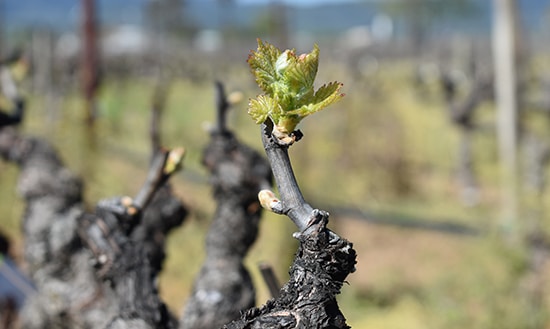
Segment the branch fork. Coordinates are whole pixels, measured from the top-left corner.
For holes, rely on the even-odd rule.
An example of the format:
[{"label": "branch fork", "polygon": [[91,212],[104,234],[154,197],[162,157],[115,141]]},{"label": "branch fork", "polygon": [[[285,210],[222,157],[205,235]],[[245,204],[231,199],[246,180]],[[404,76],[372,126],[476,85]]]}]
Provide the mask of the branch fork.
[{"label": "branch fork", "polygon": [[80,220],[80,228],[79,233],[93,253],[99,277],[107,276],[114,261],[120,256],[121,250],[120,245],[127,242],[127,237],[140,222],[144,208],[148,205],[156,192],[169,178],[175,172],[181,167],[184,153],[184,148],[176,148],[170,151],[162,150],[156,154],[145,182],[135,198],[127,196],[111,198],[99,201],[97,205],[95,214],[83,214]]}]

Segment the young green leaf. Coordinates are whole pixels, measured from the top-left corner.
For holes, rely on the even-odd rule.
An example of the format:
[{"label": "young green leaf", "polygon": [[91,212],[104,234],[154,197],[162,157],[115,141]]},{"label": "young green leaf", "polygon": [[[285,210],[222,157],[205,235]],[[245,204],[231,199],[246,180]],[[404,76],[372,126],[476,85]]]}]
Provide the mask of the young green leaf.
[{"label": "young green leaf", "polygon": [[283,144],[292,144],[295,140],[290,136],[300,121],[307,116],[320,110],[344,97],[339,91],[343,84],[336,82],[332,82],[323,86],[316,91],[314,89],[314,81],[318,70],[319,48],[315,44],[311,53],[296,56],[294,49],[282,52],[272,45],[258,39],[258,49],[250,54],[248,60],[249,65],[258,85],[265,92],[256,99],[251,99],[249,103],[249,113],[256,123],[262,123],[269,118],[274,122],[274,134]]},{"label": "young green leaf", "polygon": [[267,120],[269,113],[273,113],[280,112],[278,105],[274,99],[266,95],[260,95],[255,99],[251,99],[249,103],[248,112],[258,125]]}]

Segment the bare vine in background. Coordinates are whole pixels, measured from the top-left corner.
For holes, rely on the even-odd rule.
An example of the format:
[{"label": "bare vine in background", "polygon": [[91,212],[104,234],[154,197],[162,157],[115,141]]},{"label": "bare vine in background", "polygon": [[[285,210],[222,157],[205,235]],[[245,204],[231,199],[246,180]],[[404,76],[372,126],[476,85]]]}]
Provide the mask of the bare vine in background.
[{"label": "bare vine in background", "polygon": [[143,212],[159,188],[163,186],[171,175],[180,168],[183,155],[183,149],[175,149],[171,151],[158,152],[153,161],[146,181],[135,198],[125,197],[117,197],[100,201],[97,206],[95,213],[82,215],[79,219],[78,233],[85,244],[92,252],[98,277],[110,285],[116,297],[118,309],[114,317],[110,319],[107,328],[178,328],[177,319],[171,315],[166,306],[159,297],[156,282],[157,270],[151,263],[146,251],[144,244],[131,238],[132,231],[139,226]]},{"label": "bare vine in background", "polygon": [[448,111],[450,122],[455,126],[459,133],[459,145],[457,157],[457,167],[459,182],[462,189],[462,200],[465,205],[472,206],[476,205],[479,201],[479,187],[474,166],[473,151],[473,136],[476,129],[474,114],[483,101],[489,100],[493,97],[492,92],[492,76],[485,73],[480,69],[476,62],[473,53],[470,59],[469,75],[471,80],[471,84],[464,98],[460,99],[457,83],[449,71],[442,70],[440,77],[440,81]]},{"label": "bare vine in background", "polygon": [[94,255],[99,279],[105,281],[113,289],[118,308],[115,316],[110,319],[107,328],[178,328],[178,322],[160,298],[156,280],[162,268],[165,257],[165,243],[167,234],[174,228],[181,225],[188,212],[183,203],[173,192],[169,177],[180,169],[184,153],[182,147],[169,151],[161,148],[160,121],[171,79],[160,79],[156,86],[152,100],[150,128],[149,133],[152,149],[151,164],[146,182],[135,198],[118,197],[100,201],[94,214],[85,214],[79,220],[79,234]]},{"label": "bare vine in background", "polygon": [[[187,216],[188,212],[187,208],[180,198],[174,192],[173,186],[170,181],[166,181],[157,190],[148,206],[144,209],[140,225],[135,228],[130,237],[137,243],[143,244],[145,252],[149,260],[150,264],[157,273],[161,271],[166,257],[165,248],[166,240],[170,232],[181,225]],[[163,153],[160,123],[165,106],[167,96],[172,82],[171,78],[160,76],[155,87],[151,103],[151,115],[149,135],[151,143],[151,161],[153,161],[159,152]]]},{"label": "bare vine in background", "polygon": [[241,312],[255,306],[255,290],[249,273],[243,263],[245,257],[258,235],[258,226],[262,211],[257,195],[260,190],[271,186],[272,179],[269,164],[260,154],[238,140],[227,126],[227,115],[230,105],[221,82],[216,82],[216,90],[217,118],[215,127],[210,132],[210,141],[204,150],[202,160],[203,164],[210,172],[217,208],[206,238],[206,258],[194,282],[192,294],[187,302],[181,321],[182,329],[196,329],[219,328],[226,323],[238,318]]}]

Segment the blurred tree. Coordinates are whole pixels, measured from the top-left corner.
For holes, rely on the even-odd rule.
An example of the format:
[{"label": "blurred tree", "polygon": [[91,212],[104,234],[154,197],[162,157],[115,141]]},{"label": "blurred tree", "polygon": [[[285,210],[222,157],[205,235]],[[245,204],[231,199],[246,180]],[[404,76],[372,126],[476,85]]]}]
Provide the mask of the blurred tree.
[{"label": "blurred tree", "polygon": [[398,0],[396,1],[385,1],[381,2],[381,9],[400,20],[405,25],[405,29],[409,35],[407,36],[415,50],[416,51],[421,49],[426,41],[430,28],[439,21],[444,21],[453,17],[463,17],[475,13],[479,4],[473,0]]}]

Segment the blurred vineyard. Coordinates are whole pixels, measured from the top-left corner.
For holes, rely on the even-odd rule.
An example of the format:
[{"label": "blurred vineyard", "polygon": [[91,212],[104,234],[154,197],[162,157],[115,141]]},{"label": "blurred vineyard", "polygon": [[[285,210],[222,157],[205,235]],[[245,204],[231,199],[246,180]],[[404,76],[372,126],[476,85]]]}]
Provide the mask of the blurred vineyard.
[{"label": "blurred vineyard", "polygon": [[[478,185],[474,200],[465,201],[457,167],[460,133],[451,122],[438,73],[445,66],[461,77],[457,93],[463,98],[472,82],[468,77],[464,44],[446,49],[455,56],[441,60],[442,55],[406,56],[385,55],[381,49],[368,48],[358,60],[331,38],[318,41],[322,54],[318,81],[342,81],[345,99],[299,126],[306,137],[289,150],[301,188],[312,206],[330,211],[332,230],[353,242],[358,254],[358,266],[338,301],[352,328],[414,329],[419,328],[549,328],[550,295],[547,259],[550,223],[545,214],[550,210],[550,194],[543,186],[534,189],[526,178],[530,177],[528,147],[520,147],[520,170],[518,228],[519,240],[511,240],[502,220],[495,104],[491,99],[480,103],[475,113],[475,128],[471,138],[473,165]],[[204,255],[203,240],[215,207],[211,194],[208,174],[199,161],[207,141],[209,124],[215,120],[214,80],[223,81],[228,92],[241,93],[242,100],[233,105],[228,124],[241,140],[261,151],[260,131],[246,113],[248,99],[259,93],[245,61],[256,40],[239,39],[226,53],[198,54],[177,46],[162,54],[160,63],[151,64],[152,58],[140,58],[133,62],[122,57],[105,64],[102,83],[96,97],[97,118],[93,126],[86,126],[85,102],[74,80],[63,80],[62,75],[42,86],[31,75],[22,85],[29,105],[21,131],[52,141],[69,168],[84,179],[86,203],[91,207],[100,199],[114,195],[134,195],[146,174],[150,153],[149,125],[154,91],[160,80],[170,81],[160,127],[164,146],[184,146],[187,150],[183,171],[173,179],[174,188],[191,210],[190,219],[169,237],[167,262],[160,278],[160,293],[175,314],[180,314]],[[257,304],[261,305],[270,297],[257,266],[263,261],[273,265],[280,280],[284,281],[297,244],[292,237],[293,223],[276,215],[265,214],[260,227],[260,235],[246,261],[258,290]],[[17,168],[0,161],[0,226],[13,242],[12,252],[18,261],[23,242],[20,231],[23,205],[16,192]],[[539,99],[549,92],[541,82],[550,75],[550,59],[545,52],[534,52],[524,66],[524,99]],[[531,110],[528,104],[521,111],[521,126],[543,140],[550,138],[548,113]],[[549,169],[542,166],[543,181]],[[482,60],[482,67],[493,65]]]}]

